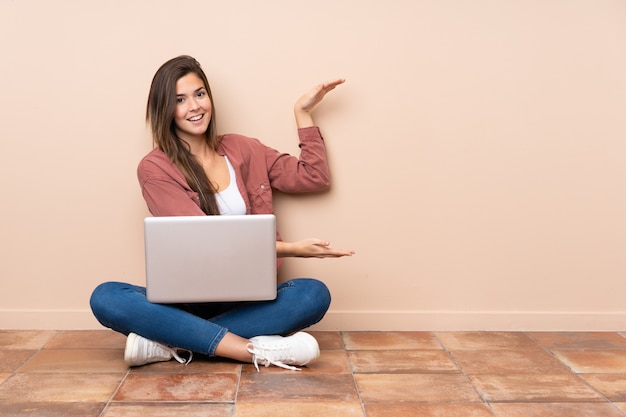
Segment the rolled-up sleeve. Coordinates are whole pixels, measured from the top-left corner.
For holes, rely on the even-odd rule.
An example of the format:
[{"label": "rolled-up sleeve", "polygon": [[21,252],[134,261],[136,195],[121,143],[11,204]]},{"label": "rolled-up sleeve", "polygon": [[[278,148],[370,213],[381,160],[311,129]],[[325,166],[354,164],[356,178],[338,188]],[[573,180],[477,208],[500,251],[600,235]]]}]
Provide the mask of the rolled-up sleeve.
[{"label": "rolled-up sleeve", "polygon": [[319,191],[330,186],[330,172],[324,140],[318,127],[314,127],[298,129],[300,153],[299,157],[277,152],[270,148],[266,148],[265,153],[268,166],[268,174],[272,188],[285,192],[291,193]]}]

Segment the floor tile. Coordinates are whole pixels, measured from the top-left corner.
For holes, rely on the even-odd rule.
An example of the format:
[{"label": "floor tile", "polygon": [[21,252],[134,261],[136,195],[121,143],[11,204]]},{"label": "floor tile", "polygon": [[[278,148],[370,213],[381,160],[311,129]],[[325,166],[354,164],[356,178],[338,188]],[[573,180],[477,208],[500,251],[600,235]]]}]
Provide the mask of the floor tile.
[{"label": "floor tile", "polygon": [[32,350],[0,350],[0,372],[14,372],[20,367],[38,351]]},{"label": "floor tile", "polygon": [[0,330],[0,349],[10,349],[33,350],[41,349],[52,337],[58,333],[57,331],[22,330]]},{"label": "floor tile", "polygon": [[464,376],[460,375],[436,374],[356,374],[355,378],[363,403],[468,403],[481,401],[474,389]]},{"label": "floor tile", "polygon": [[114,398],[114,402],[134,402],[143,401],[147,402],[170,401],[191,402],[195,401],[210,402],[234,402],[237,384],[237,375],[229,374],[211,374],[207,375],[201,374],[157,374],[147,373],[135,374],[131,373],[123,382]]},{"label": "floor tile", "polygon": [[276,402],[264,402],[260,403],[250,402],[243,402],[236,405],[234,417],[266,417],[271,415],[273,417],[323,417],[327,416],[338,417],[365,417],[361,406],[358,402],[286,402],[278,401]]},{"label": "floor tile", "polygon": [[82,330],[80,331],[61,331],[57,334],[45,345],[45,349],[125,349],[126,336],[111,330]]},{"label": "floor tile", "polygon": [[610,400],[616,402],[626,402],[626,374],[580,374],[579,376],[594,388]]},{"label": "floor tile", "polygon": [[365,409],[368,417],[493,417],[493,415],[487,406],[483,404],[414,404],[410,405],[388,404],[366,404]]},{"label": "floor tile", "polygon": [[110,404],[105,411],[102,417],[174,417],[178,416],[193,417],[231,417],[233,412],[234,404],[218,404],[176,403],[166,403],[158,402],[156,403],[139,403],[135,404],[117,403]]},{"label": "floor tile", "polygon": [[528,349],[537,350],[542,349],[531,338],[524,333],[520,332],[434,332],[437,338],[445,348],[452,351],[457,350],[524,350]]},{"label": "floor tile", "polygon": [[524,374],[528,373],[541,374],[548,374],[569,373],[568,368],[546,351],[540,350],[503,350],[493,351],[483,350],[477,351],[457,350],[451,353],[458,365],[468,374]]},{"label": "floor tile", "polygon": [[83,403],[79,402],[63,403],[31,403],[19,403],[3,404],[0,412],[0,416],[5,417],[26,417],[30,416],[35,417],[99,417],[106,403]]},{"label": "floor tile", "polygon": [[261,367],[259,372],[250,364],[199,355],[187,366],[171,361],[129,368],[123,362],[124,336],[107,329],[82,331],[0,330],[0,416],[93,417],[183,416],[190,417],[324,416],[367,417],[626,417],[626,332],[392,332],[324,331],[312,332],[322,351],[319,360],[297,372],[274,367]]},{"label": "floor tile", "polygon": [[[321,352],[320,356],[316,361],[306,365],[303,369],[309,373],[322,374],[342,374],[351,372],[346,351],[344,350],[333,350],[335,351],[326,350]],[[273,367],[278,370],[279,368]]]},{"label": "floor tile", "polygon": [[353,372],[360,373],[460,373],[459,369],[445,351],[441,350],[405,350],[383,351],[378,350],[376,351],[349,351],[348,353]]},{"label": "floor tile", "polygon": [[340,333],[335,331],[314,331],[309,333],[314,336],[318,342],[320,350],[344,350],[343,340]]},{"label": "floor tile", "polygon": [[245,402],[286,401],[312,401],[322,403],[330,401],[337,401],[350,402],[359,401],[352,377],[348,374],[332,375],[318,375],[286,370],[280,373],[242,373],[239,390],[237,399],[238,403]]},{"label": "floor tile", "polygon": [[226,373],[237,374],[241,371],[242,364],[238,362],[226,360],[197,358],[195,354],[193,360],[188,364],[181,364],[175,360],[154,363],[143,366],[129,368],[131,373],[165,373],[188,374],[211,374]]},{"label": "floor tile", "polygon": [[498,417],[595,417],[623,417],[622,413],[609,403],[553,403],[501,404],[491,404],[492,408]]},{"label": "floor tile", "polygon": [[342,335],[346,350],[404,350],[427,349],[441,349],[440,345],[432,334],[428,332],[343,332]]},{"label": "floor tile", "polygon": [[61,372],[102,373],[116,373],[124,374],[128,368],[123,359],[123,351],[110,349],[104,350],[88,349],[90,350],[49,350],[45,349],[36,353],[19,371],[21,373],[33,373],[50,372],[57,373]]},{"label": "floor tile", "polygon": [[544,347],[553,350],[579,349],[584,350],[613,350],[626,349],[626,338],[614,332],[532,332],[528,334]]},{"label": "floor tile", "polygon": [[7,379],[0,387],[0,404],[35,402],[105,402],[109,400],[122,379],[122,375],[116,374],[61,373],[51,374],[22,374],[18,373]]},{"label": "floor tile", "polygon": [[519,375],[473,375],[469,377],[480,393],[487,401],[494,402],[588,402],[604,401],[603,397],[588,386],[574,375],[570,374],[544,375],[521,374]]},{"label": "floor tile", "polygon": [[626,350],[622,351],[554,351],[555,356],[577,373],[619,373],[626,374]]}]

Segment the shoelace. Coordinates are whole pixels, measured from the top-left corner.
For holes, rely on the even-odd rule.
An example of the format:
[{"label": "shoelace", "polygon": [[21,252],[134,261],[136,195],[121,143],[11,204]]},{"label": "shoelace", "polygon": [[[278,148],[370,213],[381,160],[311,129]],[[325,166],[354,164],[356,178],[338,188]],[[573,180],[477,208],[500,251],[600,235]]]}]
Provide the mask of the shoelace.
[{"label": "shoelace", "polygon": [[[172,348],[166,346],[155,342],[152,344],[147,346],[151,346],[153,350],[153,355],[157,355],[161,356],[162,354],[154,352],[157,351],[161,351],[165,350],[165,357],[169,354],[174,357],[175,360],[182,364],[188,365],[191,361],[193,357],[193,353],[187,350],[183,350],[189,354],[189,359],[183,358],[177,354],[176,350]],[[152,355],[147,355],[150,356]]]},{"label": "shoelace", "polygon": [[189,358],[187,359],[183,358],[178,355],[174,349],[172,349],[172,355],[176,361],[177,360],[179,363],[184,364],[185,364],[186,367],[192,360],[193,356],[193,352],[192,351],[184,350],[189,354]]},{"label": "shoelace", "polygon": [[265,367],[269,367],[271,365],[277,366],[289,370],[300,371],[301,369],[294,366],[288,365],[279,360],[275,360],[272,353],[281,352],[285,354],[280,356],[288,357],[286,348],[287,346],[280,348],[276,348],[271,350],[258,348],[251,343],[247,346],[247,351],[253,355],[253,363],[258,372],[260,372],[258,364],[259,359],[265,361]]}]

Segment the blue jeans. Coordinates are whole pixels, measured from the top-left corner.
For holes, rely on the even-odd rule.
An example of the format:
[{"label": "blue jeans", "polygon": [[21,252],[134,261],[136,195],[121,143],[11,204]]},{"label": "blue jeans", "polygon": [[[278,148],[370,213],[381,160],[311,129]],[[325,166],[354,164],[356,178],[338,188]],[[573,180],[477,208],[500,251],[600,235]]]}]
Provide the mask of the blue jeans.
[{"label": "blue jeans", "polygon": [[91,295],[90,304],[94,315],[101,324],[126,335],[132,332],[152,340],[171,346],[213,356],[217,346],[227,332],[246,338],[262,335],[287,335],[310,326],[321,320],[330,306],[330,294],[326,285],[316,279],[300,278],[281,283],[277,288],[277,298],[271,301],[251,302],[172,304],[155,304],[147,300],[145,287],[119,282],[106,282],[98,286]]}]

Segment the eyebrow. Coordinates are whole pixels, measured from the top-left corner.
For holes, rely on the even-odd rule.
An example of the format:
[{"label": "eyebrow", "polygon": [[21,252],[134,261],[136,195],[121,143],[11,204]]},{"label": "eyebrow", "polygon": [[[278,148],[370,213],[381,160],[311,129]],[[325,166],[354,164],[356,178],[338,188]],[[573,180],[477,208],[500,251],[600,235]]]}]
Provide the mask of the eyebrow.
[{"label": "eyebrow", "polygon": [[[202,90],[206,90],[207,89],[203,86],[201,87],[200,87],[193,92],[194,94]],[[186,95],[184,94],[176,94],[176,97],[183,97]]]}]

